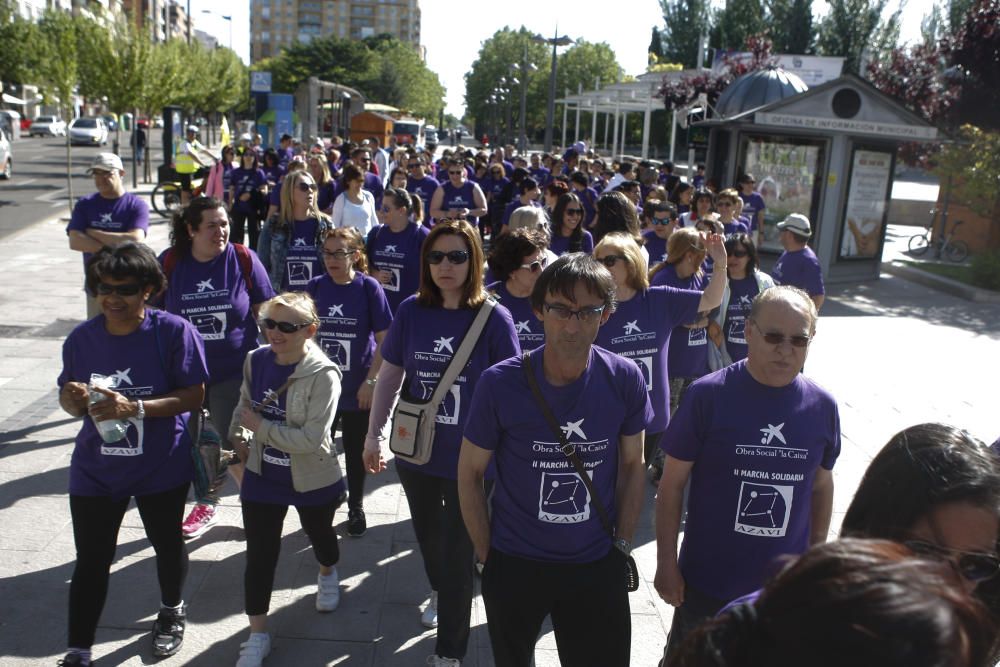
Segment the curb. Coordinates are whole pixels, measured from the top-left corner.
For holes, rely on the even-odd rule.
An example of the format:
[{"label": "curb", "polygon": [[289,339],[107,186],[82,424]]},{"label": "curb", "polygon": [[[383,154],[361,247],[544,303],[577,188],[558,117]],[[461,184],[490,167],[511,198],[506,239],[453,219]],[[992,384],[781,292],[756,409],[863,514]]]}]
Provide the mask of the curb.
[{"label": "curb", "polygon": [[1000,304],[1000,293],[976,287],[948,278],[917,269],[895,261],[881,263],[881,272],[897,276],[913,282],[945,292],[972,302],[983,303]]}]

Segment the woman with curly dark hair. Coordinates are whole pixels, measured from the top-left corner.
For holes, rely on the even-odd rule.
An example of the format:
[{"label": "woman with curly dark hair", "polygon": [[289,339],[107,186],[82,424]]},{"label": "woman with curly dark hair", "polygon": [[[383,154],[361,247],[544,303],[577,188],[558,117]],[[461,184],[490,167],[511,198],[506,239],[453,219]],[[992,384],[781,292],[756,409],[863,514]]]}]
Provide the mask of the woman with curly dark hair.
[{"label": "woman with curly dark hair", "polygon": [[529,351],[541,345],[545,341],[541,323],[534,314],[530,301],[530,297],[537,279],[548,263],[548,257],[546,252],[548,237],[542,230],[517,229],[499,238],[493,246],[487,261],[492,274],[497,280],[487,286],[487,290],[496,295],[502,304],[511,312],[522,351]]}]

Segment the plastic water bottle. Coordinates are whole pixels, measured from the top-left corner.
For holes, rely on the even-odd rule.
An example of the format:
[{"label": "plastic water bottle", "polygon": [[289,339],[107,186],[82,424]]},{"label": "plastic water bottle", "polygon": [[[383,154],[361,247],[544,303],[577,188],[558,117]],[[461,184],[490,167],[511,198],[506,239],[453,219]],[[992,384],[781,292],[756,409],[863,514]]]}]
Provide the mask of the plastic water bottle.
[{"label": "plastic water bottle", "polygon": [[[128,423],[118,419],[94,420],[96,428],[105,443],[117,443],[126,437]],[[91,375],[90,382],[89,403],[93,404],[110,398],[94,388],[99,388],[109,390],[115,388],[116,384],[115,379],[95,373]]]}]

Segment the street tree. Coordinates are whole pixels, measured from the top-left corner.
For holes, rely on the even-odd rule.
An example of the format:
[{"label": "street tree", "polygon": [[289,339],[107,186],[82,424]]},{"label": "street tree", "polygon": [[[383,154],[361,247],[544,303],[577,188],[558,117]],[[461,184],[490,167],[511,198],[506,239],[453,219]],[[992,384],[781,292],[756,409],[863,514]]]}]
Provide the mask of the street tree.
[{"label": "street tree", "polygon": [[695,68],[698,58],[699,43],[702,34],[707,35],[710,29],[711,15],[709,0],[660,0],[665,25],[661,30],[663,56],[667,62],[681,63],[685,68]]},{"label": "street tree", "polygon": [[821,55],[845,57],[843,71],[858,74],[865,55],[873,59],[895,47],[898,40],[901,6],[887,19],[882,18],[890,0],[829,0],[829,12],[820,23],[818,38],[818,49]]},{"label": "street tree", "polygon": [[282,50],[281,54],[255,64],[254,70],[272,72],[272,84],[274,92],[293,94],[298,86],[312,77],[358,89],[362,83],[370,79],[377,62],[377,55],[362,41],[336,37],[332,35],[311,40],[307,43],[295,42]]},{"label": "street tree", "polygon": [[[562,95],[567,89],[572,94],[576,94],[582,85],[583,90],[593,90],[598,78],[602,86],[622,80],[625,72],[618,62],[614,51],[606,42],[594,43],[580,40],[558,56],[557,85],[557,94]],[[529,121],[536,127],[541,126],[543,108],[536,108],[534,117],[529,108]],[[548,77],[544,76],[544,80],[547,86]],[[570,122],[576,122],[574,117]]]},{"label": "street tree", "polygon": [[437,118],[443,109],[445,90],[437,75],[428,69],[413,46],[403,42],[391,35],[385,34],[366,39],[365,44],[374,55],[376,62],[368,79],[359,83],[359,90],[371,100],[405,109],[421,118]]},{"label": "street tree", "polygon": [[813,19],[811,0],[767,0],[767,13],[768,33],[776,53],[797,54],[811,54],[815,52],[816,28]]},{"label": "street tree", "polygon": [[717,13],[715,22],[711,32],[710,45],[726,51],[736,51],[740,50],[749,36],[763,33],[766,29],[764,10],[761,0],[726,0],[725,6]]},{"label": "street tree", "polygon": [[652,31],[650,44],[648,48],[648,53],[655,57],[657,62],[664,57],[660,31],[656,26],[652,26]]},{"label": "street tree", "polygon": [[4,45],[0,49],[0,83],[23,83],[27,81],[35,60],[35,51],[32,47],[38,40],[36,24],[24,19],[18,11],[18,3],[11,0],[0,0],[0,45]]},{"label": "street tree", "polygon": [[1000,115],[996,112],[1000,105],[1000,27],[1000,0],[975,0],[956,32],[951,50],[949,62],[955,69],[951,72],[961,85],[961,98],[956,111],[958,122],[973,124],[981,128],[1000,129]]}]

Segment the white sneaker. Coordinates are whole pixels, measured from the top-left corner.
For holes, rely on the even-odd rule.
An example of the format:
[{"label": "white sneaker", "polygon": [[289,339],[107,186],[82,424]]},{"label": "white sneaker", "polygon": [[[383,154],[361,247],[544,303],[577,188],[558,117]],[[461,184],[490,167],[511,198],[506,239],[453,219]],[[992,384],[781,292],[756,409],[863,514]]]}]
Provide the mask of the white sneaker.
[{"label": "white sneaker", "polygon": [[264,659],[268,656],[271,650],[271,636],[267,633],[251,633],[248,641],[241,644],[240,656],[235,667],[261,667]]},{"label": "white sneaker", "polygon": [[[434,628],[438,627],[438,593],[435,591],[431,591],[430,599],[421,616],[421,624],[428,628]],[[449,663],[440,663],[444,665]],[[428,663],[431,664],[439,664],[437,663]]]},{"label": "white sneaker", "polygon": [[460,661],[457,659],[441,657],[437,655],[429,655],[425,663],[431,667],[460,667]]},{"label": "white sneaker", "polygon": [[317,611],[324,612],[332,612],[338,607],[340,599],[339,580],[337,570],[334,566],[332,573],[327,576],[319,574],[317,581],[316,607]]}]

